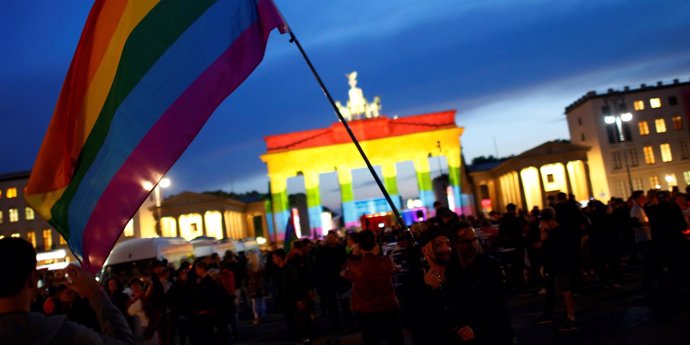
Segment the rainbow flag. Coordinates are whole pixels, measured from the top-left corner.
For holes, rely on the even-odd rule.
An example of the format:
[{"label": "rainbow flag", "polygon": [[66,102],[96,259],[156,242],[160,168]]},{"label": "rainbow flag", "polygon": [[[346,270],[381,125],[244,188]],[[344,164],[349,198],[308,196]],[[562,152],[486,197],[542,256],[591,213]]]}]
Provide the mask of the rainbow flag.
[{"label": "rainbow flag", "polygon": [[287,26],[272,0],[97,0],[91,9],[57,103],[55,111],[25,191],[27,202],[63,235],[74,254],[88,270],[94,272],[100,269],[123,229],[153,188],[184,151],[219,104],[246,79],[263,58],[269,32],[276,28],[285,33]]}]

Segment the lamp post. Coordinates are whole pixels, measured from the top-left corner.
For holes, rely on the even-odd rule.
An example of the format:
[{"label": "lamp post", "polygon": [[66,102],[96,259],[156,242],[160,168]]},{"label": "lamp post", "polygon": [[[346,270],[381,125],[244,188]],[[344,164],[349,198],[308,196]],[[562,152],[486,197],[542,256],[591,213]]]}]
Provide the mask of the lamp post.
[{"label": "lamp post", "polygon": [[[616,114],[605,114],[604,121],[607,125],[615,124],[617,129],[616,143],[617,142],[623,143],[623,156],[630,190],[631,196],[633,191],[633,186],[630,169],[628,162],[627,155],[628,154],[626,144],[627,139],[623,130],[623,122],[630,122],[634,116],[629,112],[625,112],[625,104],[623,103],[618,104],[614,103],[613,105],[616,110]],[[608,98],[605,102],[609,104]]]},{"label": "lamp post", "polygon": [[158,235],[162,237],[162,228],[161,223],[162,213],[160,208],[162,203],[162,188],[166,188],[170,187],[171,183],[170,179],[164,176],[155,187],[153,191],[154,195],[154,199],[156,214],[155,220],[156,220],[155,226],[155,230]]}]

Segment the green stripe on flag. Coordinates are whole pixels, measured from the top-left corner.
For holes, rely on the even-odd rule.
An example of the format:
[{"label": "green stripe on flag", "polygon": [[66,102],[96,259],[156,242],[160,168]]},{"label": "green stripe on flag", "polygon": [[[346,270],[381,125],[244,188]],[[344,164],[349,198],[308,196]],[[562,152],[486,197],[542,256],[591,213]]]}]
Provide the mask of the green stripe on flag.
[{"label": "green stripe on flag", "polygon": [[95,159],[107,135],[113,116],[120,105],[149,70],[165,52],[216,0],[197,0],[193,1],[177,0],[170,0],[159,3],[147,14],[132,32],[126,41],[114,80],[102,109],[88,137],[79,157],[76,170],[69,185],[61,198],[51,209],[54,225],[66,232],[68,209],[74,195],[84,176]]}]

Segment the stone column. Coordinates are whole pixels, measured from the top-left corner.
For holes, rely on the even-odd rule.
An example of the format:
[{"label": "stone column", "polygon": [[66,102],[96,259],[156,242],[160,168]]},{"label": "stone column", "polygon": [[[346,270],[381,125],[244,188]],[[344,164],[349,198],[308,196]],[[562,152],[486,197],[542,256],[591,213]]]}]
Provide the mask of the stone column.
[{"label": "stone column", "polygon": [[568,189],[568,194],[573,194],[574,196],[575,192],[573,190],[571,181],[570,176],[567,165],[567,161],[566,163],[559,163],[563,166],[564,170],[564,173],[566,181],[566,185]]},{"label": "stone column", "polygon": [[401,208],[401,201],[397,183],[397,171],[396,162],[387,161],[383,163],[381,167],[384,180],[384,185],[394,204],[400,211]]},{"label": "stone column", "polygon": [[343,218],[346,227],[352,227],[357,225],[357,217],[354,200],[354,195],[352,183],[352,176],[350,168],[346,166],[341,166],[337,168],[338,179],[340,187]]},{"label": "stone column", "polygon": [[321,216],[323,209],[320,201],[319,180],[319,172],[309,171],[303,174],[306,193],[310,229],[310,233],[317,238],[321,236],[323,231],[322,228]]},{"label": "stone column", "polygon": [[275,220],[276,241],[283,241],[284,239],[286,225],[290,217],[289,203],[287,189],[287,181],[285,177],[281,176],[269,176],[270,180],[270,186],[274,220]]},{"label": "stone column", "polygon": [[277,238],[274,227],[272,205],[271,199],[270,198],[264,201],[264,206],[266,214],[266,215],[267,234],[263,234],[268,237],[269,240],[273,242],[277,241]]},{"label": "stone column", "polygon": [[461,190],[461,167],[460,152],[452,150],[446,155],[448,165],[448,169],[449,183],[452,188],[455,206],[453,211],[459,214],[464,214],[463,205]]},{"label": "stone column", "polygon": [[589,196],[587,197],[594,197],[592,183],[591,184],[590,172],[588,162],[589,161],[582,161],[583,163],[584,171],[587,185],[587,189]]},{"label": "stone column", "polygon": [[425,208],[429,210],[433,210],[433,204],[435,200],[432,185],[432,181],[430,175],[430,169],[427,155],[416,157],[414,161],[414,167],[416,172],[419,192],[419,196]]},{"label": "stone column", "polygon": [[221,218],[222,234],[222,238],[225,239],[229,238],[231,236],[228,236],[226,222],[226,213],[227,211],[223,209],[222,208],[220,212],[221,214]]},{"label": "stone column", "polygon": [[542,174],[541,169],[541,167],[537,167],[539,185],[540,191],[542,208],[544,208],[548,206],[547,199],[546,201],[544,186]]},{"label": "stone column", "polygon": [[525,211],[529,212],[526,199],[524,183],[522,177],[521,170],[517,172],[517,176],[518,180],[520,197],[521,201],[520,203],[521,205],[520,207]]}]

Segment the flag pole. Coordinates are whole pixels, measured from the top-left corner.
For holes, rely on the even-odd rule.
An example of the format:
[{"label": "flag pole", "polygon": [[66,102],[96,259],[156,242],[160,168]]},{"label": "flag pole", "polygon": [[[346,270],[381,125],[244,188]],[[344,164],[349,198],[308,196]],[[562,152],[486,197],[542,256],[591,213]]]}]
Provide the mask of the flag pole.
[{"label": "flag pole", "polygon": [[335,102],[303,48],[292,30],[289,30],[290,38],[290,43],[295,43],[300,52],[318,83],[347,132],[366,164],[370,172],[379,188],[384,195],[396,218],[396,220],[401,227],[407,231],[414,241],[414,236],[410,230],[405,224],[398,210],[382,182],[376,173],[372,165],[356,137],[352,131],[347,121],[341,113]]}]

